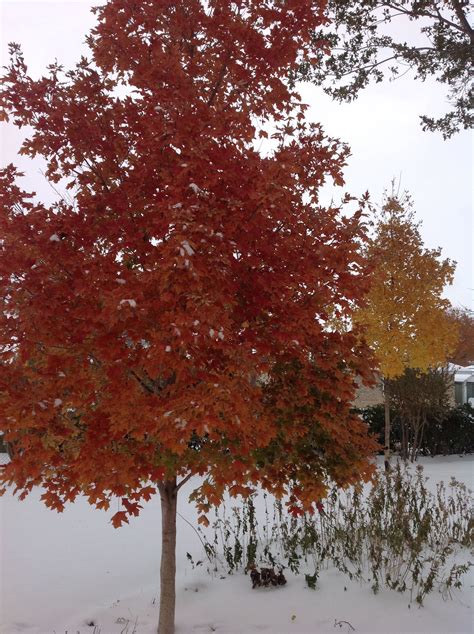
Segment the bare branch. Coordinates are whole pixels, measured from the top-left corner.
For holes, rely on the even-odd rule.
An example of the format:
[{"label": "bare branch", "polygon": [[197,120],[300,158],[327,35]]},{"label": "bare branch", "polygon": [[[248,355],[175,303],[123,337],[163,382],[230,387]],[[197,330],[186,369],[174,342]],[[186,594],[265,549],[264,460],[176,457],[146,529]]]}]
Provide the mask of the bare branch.
[{"label": "bare branch", "polygon": [[213,103],[221,86],[227,71],[228,64],[230,57],[230,50],[228,50],[216,82],[211,92],[210,96],[208,100],[207,105],[211,106]]},{"label": "bare branch", "polygon": [[134,377],[147,392],[151,394],[155,394],[155,390],[146,383],[134,370],[130,370],[130,374]]},{"label": "bare branch", "polygon": [[194,474],[191,472],[186,476],[178,483],[176,487],[176,491],[177,491],[192,478]]}]

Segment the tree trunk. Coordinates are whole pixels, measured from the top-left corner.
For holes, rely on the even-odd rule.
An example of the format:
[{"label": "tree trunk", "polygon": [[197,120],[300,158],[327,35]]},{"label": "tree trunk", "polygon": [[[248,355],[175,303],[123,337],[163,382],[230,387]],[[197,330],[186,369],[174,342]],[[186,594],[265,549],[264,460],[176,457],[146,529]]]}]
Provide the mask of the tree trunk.
[{"label": "tree trunk", "polygon": [[405,419],[405,415],[402,414],[400,418],[400,425],[402,436],[402,445],[401,456],[404,461],[408,461],[408,452],[409,432],[407,424]]},{"label": "tree trunk", "polygon": [[419,430],[417,417],[413,417],[412,426],[412,443],[410,451],[410,462],[415,462],[415,458],[417,450],[418,444],[418,434]]},{"label": "tree trunk", "polygon": [[384,464],[385,470],[387,473],[390,469],[390,435],[391,431],[390,408],[390,404],[389,383],[386,378],[384,381],[384,417],[385,421],[384,434]]},{"label": "tree trunk", "polygon": [[175,606],[176,594],[175,587],[176,565],[176,532],[177,490],[176,479],[172,479],[159,484],[159,489],[161,501],[162,517],[162,545],[160,575],[160,606],[159,615],[158,634],[174,634],[175,616]]},{"label": "tree trunk", "polygon": [[7,451],[9,457],[12,461],[17,454],[17,449],[15,445],[15,442],[5,442],[5,446]]},{"label": "tree trunk", "polygon": [[413,444],[410,458],[411,462],[415,462],[417,459],[422,440],[424,427],[424,417],[423,413],[418,413],[414,421],[414,425]]}]

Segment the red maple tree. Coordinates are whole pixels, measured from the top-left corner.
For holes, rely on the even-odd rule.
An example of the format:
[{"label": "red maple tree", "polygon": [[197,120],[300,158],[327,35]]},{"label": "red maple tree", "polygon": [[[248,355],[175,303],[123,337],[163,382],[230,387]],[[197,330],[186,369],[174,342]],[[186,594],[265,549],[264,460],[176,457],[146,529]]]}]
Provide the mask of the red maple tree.
[{"label": "red maple tree", "polygon": [[[367,375],[367,353],[353,331],[331,328],[331,320],[347,318],[366,290],[360,246],[366,234],[359,212],[343,216],[340,209],[319,207],[318,190],[328,177],[341,185],[346,148],[325,136],[318,125],[305,123],[305,107],[286,81],[288,70],[307,55],[308,35],[322,20],[323,4],[307,0],[208,0],[112,0],[96,10],[98,22],[87,39],[92,55],[67,72],[56,63],[36,82],[29,77],[19,45],[13,45],[0,96],[2,117],[33,130],[21,153],[45,157],[48,179],[71,193],[47,207],[19,188],[17,170],[11,165],[1,171],[0,284],[4,307],[0,315],[0,404],[6,438],[13,450],[13,459],[0,473],[0,483],[14,486],[22,499],[33,487],[42,486],[44,503],[58,511],[81,494],[99,508],[108,508],[112,496],[120,496],[124,508],[111,518],[116,527],[140,511],[140,503],[159,491],[163,512],[160,619],[159,633],[168,634],[174,630],[176,503],[178,490],[192,475],[204,476],[193,496],[203,516],[228,488],[233,495],[245,494],[257,483],[278,496],[288,492],[291,510],[301,513],[323,496],[328,477],[343,485],[370,475],[373,446],[364,425],[350,410],[355,374]],[[267,150],[255,148],[259,136]]]}]

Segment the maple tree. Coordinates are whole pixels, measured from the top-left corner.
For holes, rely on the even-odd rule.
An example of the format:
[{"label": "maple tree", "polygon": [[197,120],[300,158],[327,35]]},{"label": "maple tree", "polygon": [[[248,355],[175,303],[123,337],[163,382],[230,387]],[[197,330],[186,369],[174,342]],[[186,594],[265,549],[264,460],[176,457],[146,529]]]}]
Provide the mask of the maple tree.
[{"label": "maple tree", "polygon": [[447,318],[446,312],[450,302],[441,296],[445,286],[452,282],[455,266],[449,259],[440,260],[441,249],[425,249],[419,229],[419,224],[415,221],[412,201],[408,195],[398,196],[392,191],[391,196],[386,196],[375,230],[375,234],[367,250],[367,256],[373,267],[372,284],[365,305],[355,316],[357,322],[365,325],[365,339],[374,352],[384,381],[385,411],[385,467],[389,469],[390,445],[390,384],[392,380],[402,376],[408,368],[423,372],[443,364],[456,343],[457,333]]},{"label": "maple tree", "polygon": [[[319,206],[318,189],[329,178],[341,185],[346,147],[324,136],[319,125],[305,123],[305,107],[285,82],[287,68],[309,55],[309,33],[323,20],[322,8],[307,0],[227,1],[113,0],[95,10],[99,20],[87,39],[91,54],[67,72],[56,62],[42,79],[31,79],[18,44],[13,44],[0,95],[2,117],[31,131],[20,152],[45,158],[47,179],[70,192],[48,207],[20,188],[18,171],[11,164],[1,172],[0,285],[4,307],[0,315],[0,403],[6,440],[13,449],[13,460],[1,470],[0,481],[24,497],[36,486],[42,486],[44,504],[61,512],[65,503],[83,494],[95,506],[106,509],[115,495],[123,506],[111,519],[116,527],[139,513],[142,503],[158,491],[163,511],[159,634],[174,631],[177,491],[195,474],[203,477],[192,496],[205,524],[207,511],[221,500],[224,491],[246,495],[256,483],[278,496],[285,495],[294,514],[308,509],[324,495],[329,478],[342,486],[371,476],[374,445],[364,424],[349,408],[355,389],[354,375],[368,376],[369,352],[353,328],[340,333],[330,326],[330,318],[348,319],[367,289],[362,248],[366,233],[360,209],[350,213]],[[254,139],[270,136],[266,150],[257,151]]]},{"label": "maple tree", "polygon": [[390,380],[390,404],[399,420],[401,436],[400,456],[405,460],[415,461],[423,445],[424,436],[431,433],[430,427],[442,425],[449,415],[450,405],[450,395],[453,389],[453,376],[448,367],[438,367],[424,372],[411,368],[406,368],[403,374],[395,379]]},{"label": "maple tree", "polygon": [[474,364],[474,311],[464,308],[458,308],[450,307],[447,314],[449,320],[452,324],[453,328],[457,330],[458,336],[458,340],[455,348],[447,359],[452,363],[462,366],[466,366]]}]

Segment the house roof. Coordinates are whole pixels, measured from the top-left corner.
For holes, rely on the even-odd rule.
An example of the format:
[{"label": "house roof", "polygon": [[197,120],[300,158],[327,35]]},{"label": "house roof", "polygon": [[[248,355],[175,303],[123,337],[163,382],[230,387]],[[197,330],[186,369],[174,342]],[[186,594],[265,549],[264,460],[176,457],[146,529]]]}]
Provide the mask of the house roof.
[{"label": "house roof", "polygon": [[455,373],[454,374],[454,379],[456,383],[474,382],[474,364],[466,367],[458,366],[454,366]]}]

